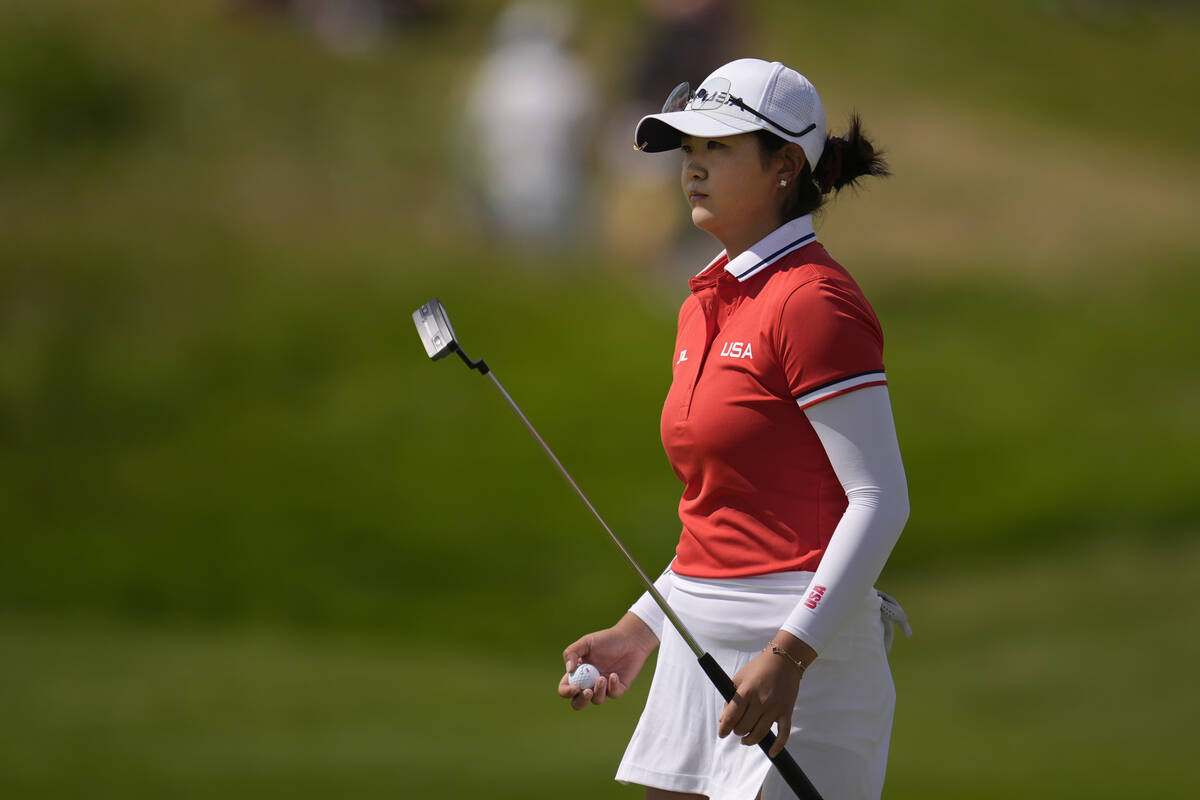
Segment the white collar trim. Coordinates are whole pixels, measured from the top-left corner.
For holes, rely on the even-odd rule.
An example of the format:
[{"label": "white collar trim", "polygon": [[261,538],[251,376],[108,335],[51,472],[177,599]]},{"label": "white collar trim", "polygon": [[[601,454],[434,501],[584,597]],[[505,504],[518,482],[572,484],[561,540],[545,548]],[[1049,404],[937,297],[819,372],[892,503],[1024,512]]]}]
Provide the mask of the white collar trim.
[{"label": "white collar trim", "polygon": [[[757,274],[784,256],[803,246],[817,241],[811,213],[787,222],[726,264],[724,269],[735,277],[739,282],[743,282]],[[725,254],[723,250],[705,269],[711,268]]]}]

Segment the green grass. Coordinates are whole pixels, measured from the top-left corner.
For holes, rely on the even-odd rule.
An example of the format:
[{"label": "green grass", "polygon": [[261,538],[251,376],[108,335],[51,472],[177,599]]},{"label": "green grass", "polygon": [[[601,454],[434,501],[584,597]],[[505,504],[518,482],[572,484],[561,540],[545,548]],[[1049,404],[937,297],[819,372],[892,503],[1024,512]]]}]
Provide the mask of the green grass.
[{"label": "green grass", "polygon": [[[667,376],[660,353],[668,352],[675,298],[629,300],[643,290],[621,281],[578,274],[546,276],[503,261],[505,293],[463,271],[451,285],[430,277],[333,276],[314,264],[277,294],[232,282],[225,284],[218,320],[164,341],[148,334],[140,308],[154,298],[131,293],[120,304],[63,306],[63,320],[42,343],[33,338],[9,350],[8,448],[3,491],[9,517],[26,535],[0,538],[0,594],[11,607],[147,617],[251,618],[338,627],[385,628],[408,602],[428,601],[465,609],[488,597],[480,635],[503,640],[506,622],[531,601],[549,606],[556,625],[583,609],[608,616],[637,590],[602,535],[488,382],[455,362],[429,363],[409,325],[408,310],[441,293],[470,352],[483,355],[648,570],[667,563],[677,535],[677,484],[658,445],[657,418]],[[1064,298],[1002,283],[943,282],[872,292],[887,332],[891,389],[911,486],[913,514],[890,567],[901,572],[935,563],[946,569],[1035,547],[1057,547],[1129,530],[1168,539],[1200,516],[1191,483],[1200,430],[1188,413],[1200,382],[1186,366],[1193,352],[1189,309],[1200,303],[1200,284],[1182,273],[1147,275],[1141,290],[1096,287]],[[438,627],[416,625],[410,634],[440,636]]]},{"label": "green grass", "polygon": [[[1127,142],[1127,152],[1164,149],[1194,153],[1194,141],[1188,132],[1197,120],[1186,77],[1197,64],[1193,44],[1197,20],[1194,9],[1176,3],[1076,2],[963,3],[945,0],[900,4],[871,0],[832,5],[765,3],[758,15],[767,53],[781,61],[807,65],[798,68],[822,86],[838,87],[840,95],[854,90],[839,106],[898,97],[909,103],[928,100],[978,114],[994,123],[1020,118],[1077,137],[1099,135]],[[936,127],[936,118],[927,118],[924,124]]]},{"label": "green grass", "polygon": [[916,696],[901,699],[889,796],[938,796],[1003,797],[1018,794],[1052,797],[1190,796],[1195,766],[1189,754],[1189,724],[1200,708],[1186,666],[1199,647],[1186,633],[1198,622],[1191,586],[1200,553],[1193,541],[1143,549],[1136,538],[1094,542],[1085,549],[1020,557],[1011,564],[948,580],[903,587],[915,619],[924,620],[925,636],[894,654],[898,685],[909,685]]},{"label": "green grass", "polygon": [[[517,650],[480,649],[469,638],[450,635],[437,647],[412,647],[401,635],[360,638],[295,631],[102,624],[85,626],[37,617],[7,616],[0,622],[0,683],[7,687],[0,736],[0,793],[12,797],[313,797],[478,796],[524,798],[641,796],[610,781],[645,693],[644,679],[623,702],[572,714],[554,695],[563,641],[544,636]],[[917,636],[896,643],[892,657],[900,697],[887,791],[888,798],[1045,796],[1058,798],[1189,797],[1200,772],[1190,754],[1190,729],[1200,709],[1190,670],[1200,650],[1192,634],[1200,618],[1191,594],[1200,556],[1195,540],[1155,548],[1109,539],[1047,558],[1029,557],[952,576],[932,574],[890,585],[910,613]]]},{"label": "green grass", "polygon": [[0,738],[0,791],[11,797],[149,797],[286,796],[305,797],[486,796],[503,797],[551,796],[585,776],[595,786],[623,745],[618,741],[637,710],[634,702],[590,719],[571,714],[553,693],[561,664],[553,648],[537,655],[503,657],[471,646],[413,649],[399,639],[351,640],[267,631],[224,632],[192,629],[60,626],[43,620],[7,619],[2,627],[0,650],[8,654],[1,674],[9,690]]}]

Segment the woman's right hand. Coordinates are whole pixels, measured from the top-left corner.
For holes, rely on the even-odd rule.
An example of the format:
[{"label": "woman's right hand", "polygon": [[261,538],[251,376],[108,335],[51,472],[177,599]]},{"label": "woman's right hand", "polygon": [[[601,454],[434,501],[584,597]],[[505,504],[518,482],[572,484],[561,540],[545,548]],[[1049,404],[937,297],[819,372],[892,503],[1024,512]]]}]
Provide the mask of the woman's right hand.
[{"label": "woman's right hand", "polygon": [[[626,692],[641,669],[649,655],[659,643],[657,636],[637,615],[628,613],[613,627],[585,635],[564,650],[563,655],[566,671],[558,686],[559,695],[570,700],[571,708],[581,710],[589,704],[602,704],[609,697],[617,698]],[[597,667],[601,675],[593,689],[583,690],[568,683],[571,672],[581,663],[590,663]]]}]

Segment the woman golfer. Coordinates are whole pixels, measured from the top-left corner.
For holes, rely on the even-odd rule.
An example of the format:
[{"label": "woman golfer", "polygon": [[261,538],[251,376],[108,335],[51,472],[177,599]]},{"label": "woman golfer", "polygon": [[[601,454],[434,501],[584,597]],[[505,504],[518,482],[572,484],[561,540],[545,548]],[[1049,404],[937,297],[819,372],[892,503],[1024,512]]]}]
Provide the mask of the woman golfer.
[{"label": "woman golfer", "polygon": [[812,215],[825,195],[867,175],[886,176],[887,168],[853,118],[845,137],[828,137],[822,103],[809,80],[781,64],[743,58],[716,69],[695,92],[682,83],[659,113],[640,120],[635,145],[646,152],[682,149],[681,183],[695,225],[719,239],[725,250],[693,279],[679,315],[671,384],[661,417],[661,435],[669,460],[684,486],[679,512],[683,527],[675,558],[655,584],[696,638],[733,677],[738,693],[724,704],[682,640],[647,594],[613,627],[585,635],[563,651],[568,673],[584,661],[598,666],[602,676],[593,689],[582,691],[563,678],[558,691],[577,710],[624,694],[655,647],[661,648],[647,703],[616,775],[618,781],[645,785],[647,798],[706,797],[715,800],[789,797],[790,791],[755,744],[777,725],[776,753],[785,746],[827,800],[881,797],[895,698],[886,652],[880,595],[873,587],[908,517],[907,486],[890,408],[879,321],[856,283],[815,238]]}]

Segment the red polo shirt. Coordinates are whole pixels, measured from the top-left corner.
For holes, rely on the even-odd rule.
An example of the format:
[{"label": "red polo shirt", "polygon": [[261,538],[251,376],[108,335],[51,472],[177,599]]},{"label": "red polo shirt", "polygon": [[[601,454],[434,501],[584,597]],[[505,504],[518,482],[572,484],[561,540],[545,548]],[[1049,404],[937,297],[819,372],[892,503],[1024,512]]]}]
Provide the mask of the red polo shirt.
[{"label": "red polo shirt", "polygon": [[703,578],[729,578],[793,570],[815,570],[848,503],[843,490],[803,409],[854,389],[885,384],[882,332],[877,318],[855,281],[816,240],[810,215],[785,224],[731,262],[723,254],[689,282],[692,292],[680,310],[671,387],[660,419],[662,439],[671,464],[685,487],[678,511],[684,526],[672,568],[677,574]]}]

